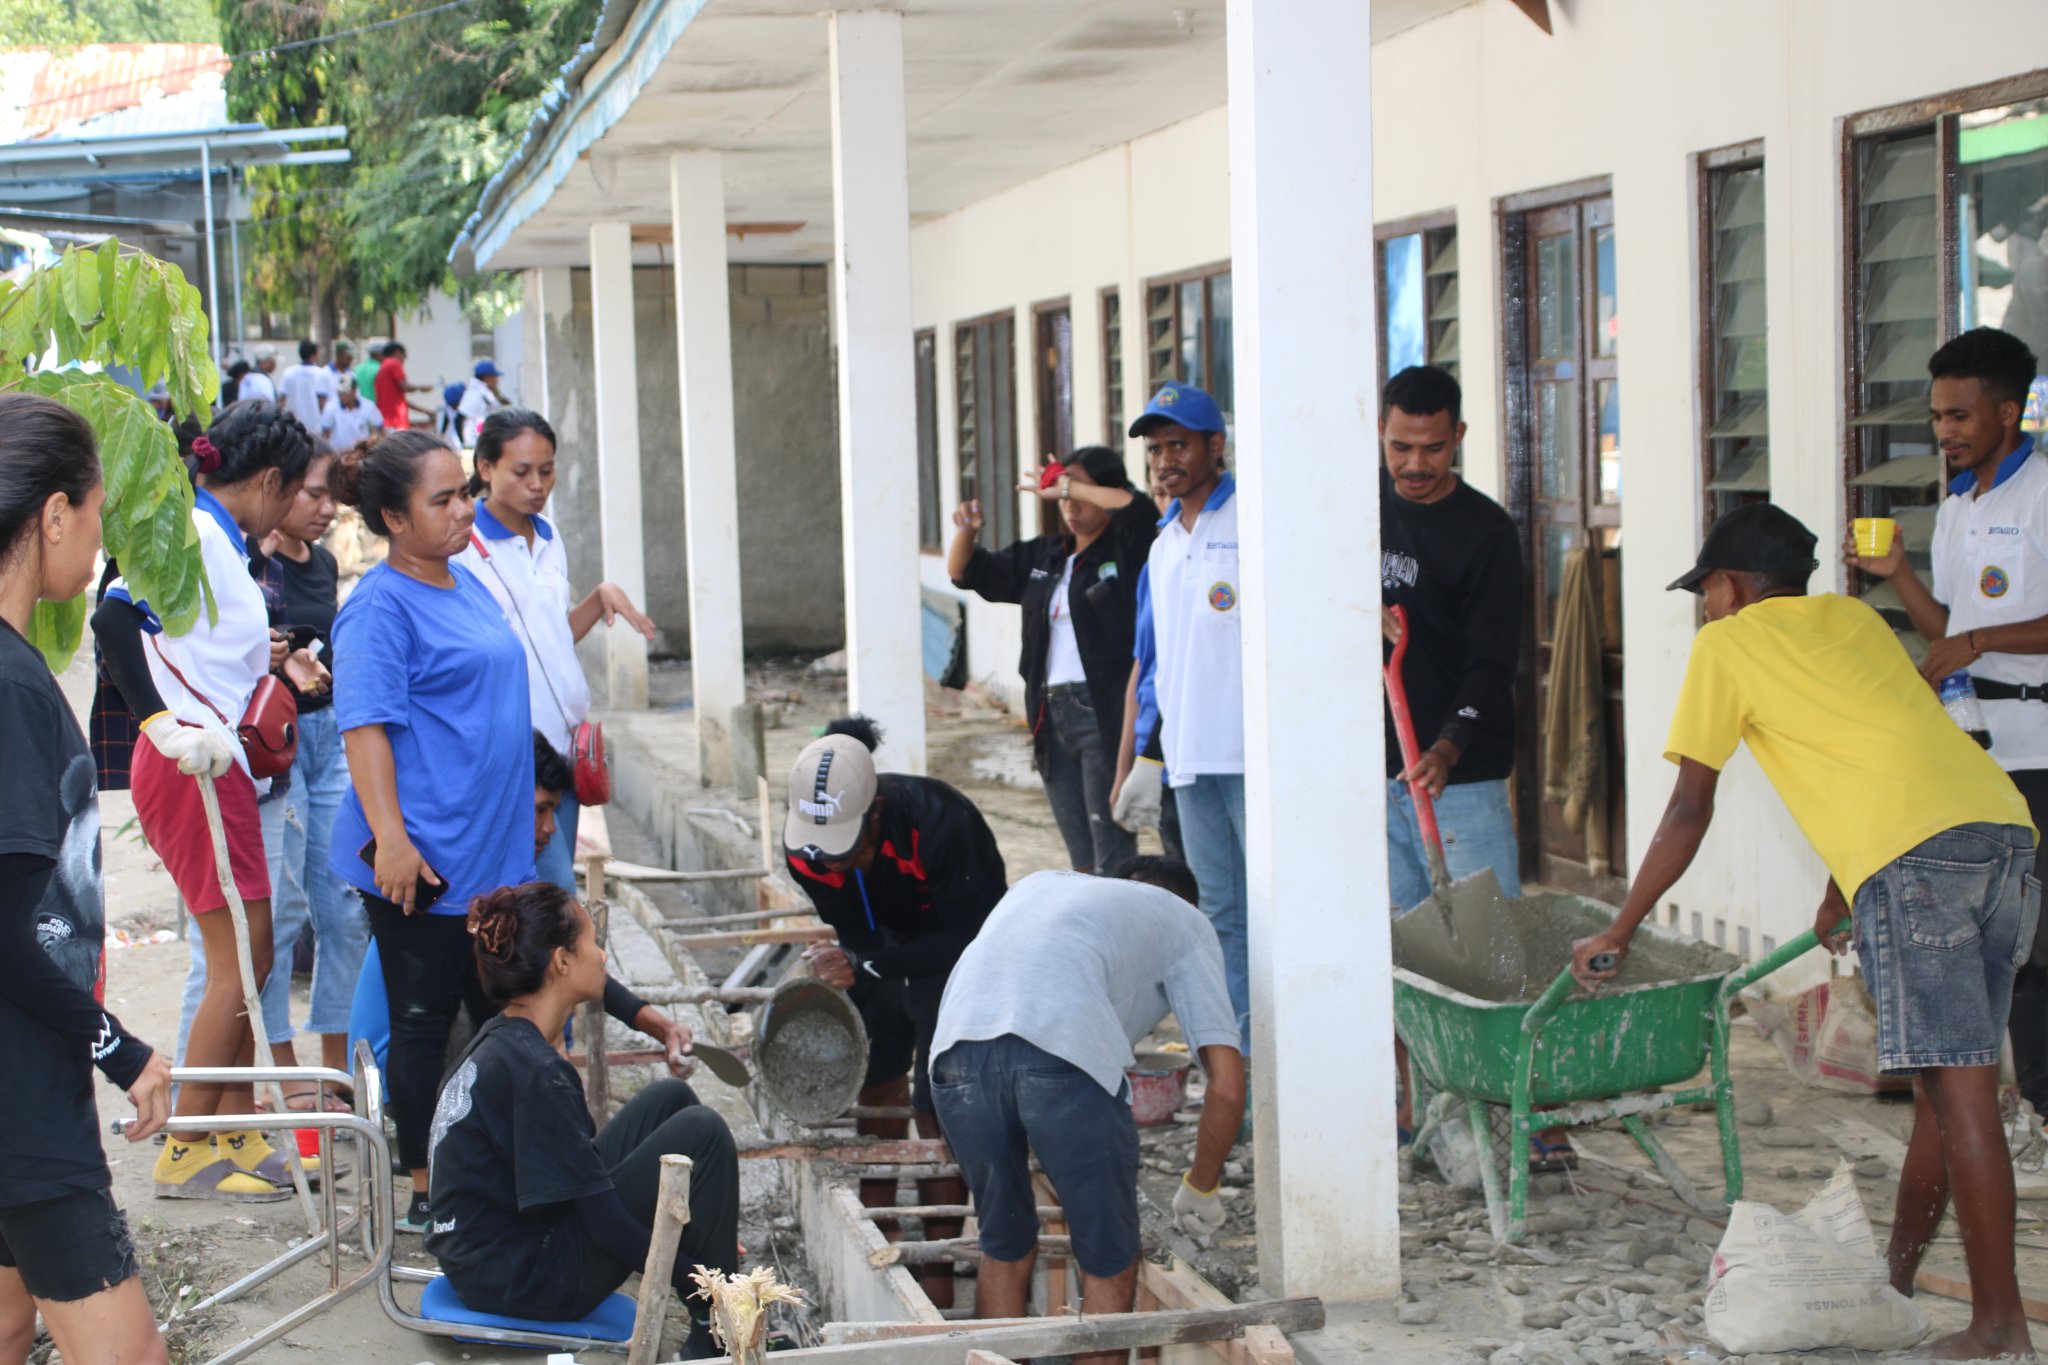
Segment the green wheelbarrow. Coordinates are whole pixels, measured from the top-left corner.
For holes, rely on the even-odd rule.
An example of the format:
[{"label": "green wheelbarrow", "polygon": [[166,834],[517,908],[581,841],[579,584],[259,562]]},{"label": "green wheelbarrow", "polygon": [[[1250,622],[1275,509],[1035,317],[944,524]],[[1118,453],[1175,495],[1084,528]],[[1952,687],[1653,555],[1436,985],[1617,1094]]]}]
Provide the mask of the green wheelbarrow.
[{"label": "green wheelbarrow", "polygon": [[[1582,1126],[1617,1117],[1659,1174],[1690,1207],[1712,1214],[1726,1207],[1706,1202],[1649,1128],[1645,1117],[1665,1109],[1712,1101],[1717,1111],[1727,1202],[1742,1196],[1743,1172],[1728,1063],[1729,1003],[1738,992],[1820,945],[1810,930],[1754,964],[1645,923],[1620,974],[1594,995],[1581,990],[1566,969],[1530,1000],[1535,982],[1487,975],[1486,963],[1464,973],[1470,992],[1412,970],[1402,951],[1404,917],[1396,922],[1395,1018],[1412,1062],[1440,1094],[1416,1136],[1414,1150],[1420,1153],[1434,1128],[1455,1119],[1460,1100],[1480,1152],[1484,1191],[1495,1240],[1516,1243],[1526,1230],[1529,1136],[1546,1128]],[[1603,930],[1614,918],[1612,907],[1569,895],[1533,895],[1502,903],[1501,933],[1519,940],[1501,958],[1567,962],[1570,940]],[[1504,1202],[1486,1105],[1509,1109]],[[1675,1090],[1660,1088],[1693,1079],[1710,1063],[1708,1083]]]}]

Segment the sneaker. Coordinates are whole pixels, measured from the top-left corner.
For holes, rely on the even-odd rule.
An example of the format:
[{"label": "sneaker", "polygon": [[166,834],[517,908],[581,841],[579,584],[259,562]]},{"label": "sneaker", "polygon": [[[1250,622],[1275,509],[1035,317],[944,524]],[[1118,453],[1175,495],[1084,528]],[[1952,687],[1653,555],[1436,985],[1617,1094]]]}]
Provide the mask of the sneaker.
[{"label": "sneaker", "polygon": [[411,1197],[406,1213],[396,1221],[394,1227],[397,1232],[424,1236],[430,1230],[432,1221],[429,1200],[424,1194],[415,1193]]},{"label": "sneaker", "polygon": [[154,1194],[161,1198],[215,1199],[231,1202],[267,1203],[285,1200],[289,1194],[271,1182],[239,1168],[234,1162],[218,1154],[212,1142],[182,1142],[174,1139],[167,1142],[154,1167]]},{"label": "sneaker", "polygon": [[[233,1162],[238,1169],[257,1176],[281,1188],[288,1188],[293,1184],[287,1155],[270,1144],[262,1132],[254,1130],[217,1134],[215,1140],[217,1155]],[[316,1157],[300,1159],[309,1180],[317,1180],[320,1169],[320,1160]]]}]

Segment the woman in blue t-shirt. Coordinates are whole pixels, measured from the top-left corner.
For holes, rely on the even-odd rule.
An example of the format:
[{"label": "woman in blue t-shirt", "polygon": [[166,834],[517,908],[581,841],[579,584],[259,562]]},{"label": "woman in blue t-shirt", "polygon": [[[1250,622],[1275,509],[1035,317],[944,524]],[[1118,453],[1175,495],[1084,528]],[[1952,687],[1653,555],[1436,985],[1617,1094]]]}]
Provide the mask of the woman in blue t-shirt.
[{"label": "woman in blue t-shirt", "polygon": [[392,1016],[387,1081],[401,1159],[413,1176],[413,1200],[401,1225],[422,1231],[427,1223],[427,1149],[432,1112],[450,1028],[463,1003],[479,1023],[495,1011],[479,988],[464,919],[472,898],[533,877],[531,794],[533,767],[524,651],[492,596],[474,576],[449,560],[467,543],[474,516],[460,461],[436,436],[414,431],[395,433],[339,459],[329,479],[337,500],[357,507],[371,531],[389,539],[387,559],[364,575],[335,619],[335,653],[348,661],[336,681],[335,706],[353,784],[334,823],[331,869],[363,894]]}]

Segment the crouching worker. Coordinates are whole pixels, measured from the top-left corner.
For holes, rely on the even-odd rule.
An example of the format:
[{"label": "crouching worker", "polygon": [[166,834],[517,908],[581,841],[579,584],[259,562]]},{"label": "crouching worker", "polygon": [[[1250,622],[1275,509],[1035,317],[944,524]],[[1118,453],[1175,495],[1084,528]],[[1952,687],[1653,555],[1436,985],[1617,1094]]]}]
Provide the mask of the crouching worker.
[{"label": "crouching worker", "polygon": [[[1134,1063],[1132,1048],[1171,1011],[1206,1071],[1208,1088],[1191,1167],[1172,1202],[1177,1224],[1190,1235],[1214,1234],[1225,1221],[1219,1183],[1244,1110],[1245,1075],[1237,1016],[1227,990],[1222,951],[1187,867],[1174,860],[1143,856],[1126,863],[1113,878],[1054,872],[1034,873],[1009,891],[956,965],[943,999],[933,1048],[933,1087],[940,1121],[974,1196],[981,1250],[976,1308],[981,1317],[1018,1317],[1027,1311],[1039,1229],[1028,1157],[1035,1153],[1060,1199],[1082,1274],[1084,1315],[1132,1310],[1141,1248],[1137,1198],[1139,1146],[1125,1071]],[[1122,1351],[1075,1357],[1078,1362],[1121,1363]]]},{"label": "crouching worker", "polygon": [[1887,1074],[1913,1074],[1916,1110],[1887,1257],[1893,1288],[1910,1297],[1919,1261],[1953,1196],[1971,1282],[1973,1313],[1968,1329],[1920,1348],[1934,1359],[1969,1359],[2030,1353],[2014,1262],[2015,1189],[1998,1107],[1998,1067],[2016,967],[2030,952],[2040,901],[2034,869],[2036,837],[2024,800],[1996,762],[1950,719],[1882,618],[1862,602],[1835,594],[1807,595],[1816,537],[1782,509],[1766,504],[1744,507],[1715,522],[1692,570],[1670,586],[1703,594],[1708,621],[1696,638],[1665,751],[1680,769],[1673,795],[1615,924],[1576,945],[1571,970],[1588,985],[1614,974],[1591,969],[1595,954],[1625,956],[1635,928],[1690,865],[1710,822],[1719,770],[1744,741],[1831,874],[1815,927],[1834,952],[1845,945],[1831,930],[1854,907],[1852,932],[1878,1016],[1878,1067]]},{"label": "crouching worker", "polygon": [[658,1079],[636,1094],[600,1132],[593,1127],[577,1072],[555,1049],[576,1006],[601,999],[606,987],[605,957],[588,914],[570,894],[549,882],[495,890],[473,902],[468,921],[483,992],[501,1011],[482,1026],[444,1084],[434,1118],[429,1152],[432,1223],[426,1242],[462,1303],[472,1309],[536,1320],[580,1320],[645,1265],[663,1154],[691,1157],[690,1222],[684,1227],[672,1281],[693,1314],[685,1358],[714,1358],[704,1303],[688,1299],[690,1268],[701,1265],[731,1273],[737,1266],[738,1173],[734,1142],[723,1119],[678,1079]]}]

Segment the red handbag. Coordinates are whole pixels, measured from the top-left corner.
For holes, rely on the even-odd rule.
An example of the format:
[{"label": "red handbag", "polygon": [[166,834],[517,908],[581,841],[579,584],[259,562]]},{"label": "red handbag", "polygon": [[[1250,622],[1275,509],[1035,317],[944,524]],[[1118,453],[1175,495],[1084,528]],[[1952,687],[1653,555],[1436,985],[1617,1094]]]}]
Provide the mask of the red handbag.
[{"label": "red handbag", "polygon": [[587,719],[573,730],[570,759],[574,778],[575,795],[579,804],[586,807],[604,805],[611,799],[611,778],[601,722]]},{"label": "red handbag", "polygon": [[[566,755],[572,767],[574,794],[580,806],[597,806],[607,804],[611,798],[611,780],[601,723],[586,719],[571,726],[570,752]],[[519,620],[522,647],[531,650],[551,697],[566,724],[569,718],[554,689],[545,665],[534,646],[517,598],[480,536],[472,532],[471,543],[504,587],[507,599]]]},{"label": "red handbag", "polygon": [[[231,727],[241,741],[251,777],[259,780],[283,775],[293,767],[298,742],[296,700],[289,687],[274,674],[266,674],[258,683],[240,722]],[[152,637],[159,659],[184,688],[218,718],[224,726],[229,724],[225,715],[179,671]]]}]

